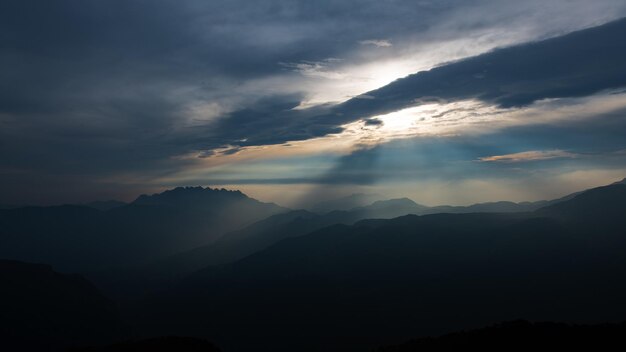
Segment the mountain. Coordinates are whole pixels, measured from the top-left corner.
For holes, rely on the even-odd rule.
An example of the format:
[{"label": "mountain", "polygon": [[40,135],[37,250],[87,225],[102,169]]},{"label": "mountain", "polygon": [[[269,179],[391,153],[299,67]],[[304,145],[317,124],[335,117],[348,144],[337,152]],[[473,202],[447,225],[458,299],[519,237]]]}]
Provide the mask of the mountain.
[{"label": "mountain", "polygon": [[[418,204],[408,198],[396,198],[398,199],[383,200],[377,201],[367,206],[354,208],[349,211],[356,213],[360,213],[369,218],[388,218],[411,214],[418,214],[424,212],[431,208]],[[366,215],[364,214],[372,214],[370,215]]]},{"label": "mountain", "polygon": [[367,206],[356,207],[346,211],[333,211],[320,215],[303,210],[294,211],[273,216],[242,229],[225,235],[215,243],[200,247],[174,255],[158,262],[143,271],[140,275],[146,275],[153,278],[157,276],[173,278],[178,278],[207,266],[212,266],[225,264],[238,260],[263,249],[283,239],[300,236],[331,225],[340,224],[351,225],[358,221],[366,219],[387,219],[410,214],[422,215],[442,213],[477,213],[496,212],[505,213],[524,212],[537,209],[543,204],[551,204],[559,201],[546,201],[521,203],[505,202],[481,203],[468,206],[447,206],[429,207],[418,204],[407,198],[400,198],[373,202]]},{"label": "mountain", "polygon": [[[331,225],[340,224],[351,225],[358,221],[370,218],[381,219],[388,219],[408,214],[420,212],[427,208],[406,198],[383,201],[378,201],[368,206],[354,208],[348,211],[334,211],[321,215],[303,210],[298,210],[275,215],[255,223],[243,229],[228,233],[214,243],[177,254],[159,261],[149,266],[139,268],[138,272],[134,272],[124,269],[130,276],[126,282],[139,282],[138,277],[149,278],[157,283],[161,280],[169,281],[178,278],[207,266],[214,266],[230,263],[262,250],[283,239],[300,236]],[[140,284],[145,287],[145,282]]]},{"label": "mountain", "polygon": [[355,210],[359,208],[367,208],[372,209],[376,207],[376,203],[380,203],[387,207],[392,203],[404,206],[408,211],[404,214],[413,214],[422,215],[442,213],[474,213],[478,212],[483,213],[490,212],[505,213],[534,211],[542,207],[569,199],[579,193],[577,193],[557,199],[548,201],[524,202],[517,203],[508,201],[504,201],[480,203],[464,206],[450,206],[452,205],[428,206],[418,204],[407,198],[403,198],[386,200],[379,200],[382,196],[368,197],[358,194],[323,203],[323,206],[316,205],[312,207],[312,211],[327,213],[336,210]]},{"label": "mountain", "polygon": [[502,323],[484,328],[447,334],[436,338],[430,337],[416,339],[400,345],[381,347],[375,351],[380,352],[407,352],[438,351],[451,348],[472,348],[492,350],[533,350],[539,348],[552,348],[556,350],[575,350],[583,348],[591,350],[609,350],[626,347],[626,342],[623,337],[626,332],[626,323],[614,324],[584,325],[574,325],[562,323],[544,322],[530,322],[521,320]]},{"label": "mountain", "polygon": [[198,187],[182,187],[158,194],[141,196],[131,204],[114,208],[104,212],[85,206],[30,207],[6,210],[0,210],[0,257],[11,259],[50,263],[63,271],[92,271],[114,266],[124,266],[145,263],[215,241],[223,234],[245,226],[267,217],[288,210],[274,204],[262,203],[239,192]]},{"label": "mountain", "polygon": [[426,209],[419,215],[442,213],[503,213],[524,212],[533,211],[552,203],[549,201],[525,202],[518,203],[506,201],[501,201],[497,202],[479,203],[467,206],[437,206]]},{"label": "mountain", "polygon": [[549,216],[561,219],[577,225],[581,223],[594,226],[597,229],[603,229],[608,226],[616,226],[612,231],[617,231],[625,228],[626,222],[626,216],[624,216],[624,203],[626,200],[626,184],[622,182],[618,182],[608,186],[600,187],[589,190],[576,195],[569,200],[557,203],[537,210],[538,214]]},{"label": "mountain", "polygon": [[[576,322],[617,321],[626,317],[626,283],[618,278],[626,276],[626,240],[623,216],[626,212],[626,195],[621,184],[587,191],[561,203],[530,213],[490,213],[409,215],[389,220],[363,221],[350,225],[333,225],[302,236],[288,238],[233,263],[201,270],[167,291],[150,297],[144,303],[153,314],[147,314],[140,324],[153,333],[192,331],[203,334],[232,351],[248,350],[254,346],[259,349],[315,351],[357,351],[408,339],[412,336],[439,334],[464,328],[519,318]],[[603,227],[597,227],[596,212],[607,213],[600,218]],[[582,216],[591,209],[597,210]]]},{"label": "mountain", "polygon": [[124,338],[128,333],[119,318],[114,304],[100,294],[94,286],[80,276],[59,274],[46,265],[0,260],[0,281],[2,285],[0,292],[0,350],[9,351],[59,351],[72,345],[89,344],[100,344]]},{"label": "mountain", "polygon": [[316,203],[312,205],[309,209],[314,212],[323,213],[338,210],[349,210],[357,207],[361,207],[366,206],[376,201],[381,200],[383,196],[376,194],[372,194],[356,193],[358,194],[353,194],[343,197],[328,200]]},{"label": "mountain", "polygon": [[625,178],[620,181],[615,182],[614,184],[626,184],[626,178]]},{"label": "mountain", "polygon": [[449,206],[429,207],[418,204],[407,198],[402,198],[378,201],[366,206],[356,207],[346,211],[331,211],[321,215],[303,210],[299,210],[276,215],[260,221],[240,230],[225,234],[216,242],[174,255],[140,267],[130,268],[125,267],[118,270],[91,277],[106,288],[108,293],[123,296],[133,292],[144,292],[166,286],[203,267],[221,265],[230,263],[262,250],[283,239],[301,236],[325,227],[337,224],[351,225],[358,221],[366,219],[389,219],[408,214],[467,213],[485,213],[489,212],[512,213],[522,212],[538,209],[541,205],[554,204],[577,195],[578,193],[557,200],[519,203],[507,202],[481,203],[467,206]]}]

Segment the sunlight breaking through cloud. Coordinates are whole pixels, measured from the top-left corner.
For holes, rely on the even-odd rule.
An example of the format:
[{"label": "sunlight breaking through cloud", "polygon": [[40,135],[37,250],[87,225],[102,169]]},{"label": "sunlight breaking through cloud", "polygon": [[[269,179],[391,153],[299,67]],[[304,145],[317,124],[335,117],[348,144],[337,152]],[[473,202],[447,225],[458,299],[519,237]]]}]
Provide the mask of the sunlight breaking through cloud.
[{"label": "sunlight breaking through cloud", "polygon": [[345,131],[339,134],[343,137],[352,138],[360,144],[378,144],[397,139],[411,138],[423,136],[452,136],[473,135],[490,133],[495,130],[514,126],[552,124],[565,123],[583,119],[592,119],[596,116],[626,108],[626,94],[622,91],[616,91],[583,98],[546,99],[520,109],[507,109],[473,100],[450,103],[428,103],[345,125]]}]

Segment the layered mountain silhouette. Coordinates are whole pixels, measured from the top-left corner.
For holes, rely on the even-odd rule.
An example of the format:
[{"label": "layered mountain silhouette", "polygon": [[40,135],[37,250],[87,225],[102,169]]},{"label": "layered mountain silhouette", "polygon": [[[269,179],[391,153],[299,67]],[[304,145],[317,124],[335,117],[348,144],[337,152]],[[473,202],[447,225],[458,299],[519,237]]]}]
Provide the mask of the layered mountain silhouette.
[{"label": "layered mountain silhouette", "polygon": [[331,225],[340,224],[350,225],[363,219],[374,218],[386,219],[421,211],[427,208],[405,198],[385,201],[378,201],[368,206],[355,208],[346,211],[338,210],[329,212],[321,215],[304,210],[292,211],[287,213],[275,215],[251,225],[241,230],[227,234],[215,243],[193,249],[193,250],[181,253],[156,263],[156,267],[149,267],[152,272],[169,273],[179,276],[208,266],[220,265],[233,262],[263,249],[283,239],[300,236]]},{"label": "layered mountain silhouette", "polygon": [[351,225],[332,225],[302,236],[288,238],[231,264],[207,268],[194,274],[170,290],[152,297],[145,305],[154,313],[160,306],[166,308],[142,323],[148,330],[160,333],[174,329],[179,333],[190,331],[208,337],[232,351],[249,350],[248,340],[260,348],[312,350],[345,351],[366,349],[419,335],[438,334],[458,329],[520,318],[574,322],[619,321],[626,317],[626,284],[621,279],[626,273],[626,237],[624,231],[626,208],[626,185],[616,184],[587,191],[550,206],[530,213],[490,213],[410,215],[388,220],[364,220]]},{"label": "layered mountain silhouette", "polygon": [[69,205],[50,207],[29,207],[5,210],[0,210],[0,257],[4,258],[48,263],[64,271],[90,271],[113,266],[122,266],[148,262],[215,241],[223,234],[267,217],[288,210],[273,204],[263,203],[246,196],[242,192],[196,187],[182,187],[151,196],[143,195],[130,204],[103,211],[91,207]]},{"label": "layered mountain silhouette", "polygon": [[91,283],[79,276],[58,274],[50,266],[13,261],[0,260],[0,281],[2,285],[0,292],[0,349],[4,351],[59,351],[72,346],[87,344],[100,344],[124,338],[128,333],[127,328],[122,323],[114,303],[103,296],[99,292]]},{"label": "layered mountain silhouette", "polygon": [[563,198],[549,201],[523,202],[518,203],[507,201],[480,203],[467,206],[452,206],[448,205],[432,206],[427,206],[418,204],[407,198],[401,198],[388,200],[384,200],[382,196],[374,194],[352,194],[352,195],[318,203],[311,207],[311,211],[322,214],[334,211],[349,210],[354,210],[358,208],[368,208],[372,210],[376,208],[376,203],[380,203],[387,208],[390,201],[395,202],[397,206],[403,206],[405,213],[402,215],[411,214],[422,215],[440,213],[462,213],[485,212],[521,212],[532,211],[548,205],[569,199],[575,195],[569,195]]},{"label": "layered mountain silhouette", "polygon": [[[254,223],[290,210],[273,204],[263,203],[248,197],[241,192],[197,187],[180,187],[161,193],[141,196],[129,204],[116,201],[93,202],[82,205],[67,205],[48,207],[22,207],[0,210],[0,257],[11,259],[50,263],[61,270],[87,272],[99,271],[112,267],[124,268],[151,263],[178,275],[209,265],[228,263],[259,250],[284,238],[301,235],[332,224],[351,224],[359,220],[370,218],[389,218],[409,214],[492,212],[520,212],[533,210],[552,202],[517,203],[507,202],[485,203],[468,206],[443,206],[429,207],[418,204],[407,198],[377,201],[369,205],[317,213],[299,211],[272,219],[267,219],[268,223]],[[376,195],[354,195],[323,203],[327,205],[335,204],[341,208],[376,198]],[[221,243],[213,249],[212,243],[219,239]]]},{"label": "layered mountain silhouette", "polygon": [[[269,350],[282,351],[363,351],[408,340],[417,336],[429,336],[521,318],[537,321],[561,321],[579,323],[623,321],[626,316],[626,284],[620,279],[626,275],[626,185],[623,181],[566,196],[558,200],[532,203],[489,202],[466,207],[426,207],[403,197],[344,210],[316,213],[304,210],[293,211],[252,199],[239,192],[201,188],[180,188],[149,196],[142,196],[130,204],[104,211],[84,206],[30,207],[0,211],[0,255],[9,258],[61,264],[64,270],[85,270],[115,297],[127,322],[139,336],[192,336],[215,342],[227,351]],[[145,339],[105,346],[122,328],[111,303],[82,278],[54,273],[50,267],[6,261],[3,281],[10,284],[2,300],[10,313],[4,315],[6,340],[21,343],[30,335],[38,346],[91,345],[103,350],[136,350],[155,343]],[[92,318],[103,324],[96,335],[85,334],[73,321],[84,321],[88,327]],[[61,317],[59,322],[30,310]],[[164,346],[173,340],[157,339]],[[120,270],[99,270],[116,266]]]},{"label": "layered mountain silhouette", "polygon": [[[535,210],[544,205],[554,204],[573,197],[573,195],[558,200],[520,203],[506,202],[481,203],[468,206],[440,206],[430,207],[419,204],[407,198],[374,201],[371,205],[355,207],[348,210],[336,210],[320,214],[302,210],[298,210],[276,215],[260,221],[240,230],[225,235],[216,242],[174,255],[149,265],[136,269],[138,272],[126,269],[126,273],[132,274],[129,280],[137,282],[137,275],[151,278],[158,283],[163,280],[170,281],[207,266],[213,266],[227,264],[264,249],[273,244],[283,239],[300,236],[331,225],[340,224],[351,225],[358,221],[366,219],[388,219],[409,214],[422,215],[442,213],[480,213],[493,212],[504,213],[525,212]],[[339,199],[340,203],[346,200],[361,199],[367,195],[355,195]]]}]

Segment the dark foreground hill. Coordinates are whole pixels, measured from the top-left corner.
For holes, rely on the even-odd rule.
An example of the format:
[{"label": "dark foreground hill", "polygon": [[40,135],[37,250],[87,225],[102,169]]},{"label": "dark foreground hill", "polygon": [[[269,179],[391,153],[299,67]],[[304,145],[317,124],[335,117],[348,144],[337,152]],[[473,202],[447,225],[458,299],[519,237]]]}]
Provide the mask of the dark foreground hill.
[{"label": "dark foreground hill", "polygon": [[266,249],[228,265],[208,268],[193,275],[181,284],[144,302],[149,310],[139,313],[141,324],[153,333],[189,334],[207,337],[229,351],[247,351],[254,345],[279,351],[295,350],[357,351],[408,339],[417,335],[439,334],[463,328],[520,318],[539,320],[578,322],[621,321],[626,317],[626,283],[622,279],[626,274],[626,219],[626,185],[612,185],[587,191],[551,207],[531,213],[507,214],[440,214],[424,216],[406,216],[390,220],[363,221],[351,226],[334,225],[303,236],[285,239]]},{"label": "dark foreground hill", "polygon": [[453,348],[467,348],[492,351],[528,350],[542,350],[549,348],[560,351],[585,349],[590,351],[605,350],[620,350],[626,348],[626,324],[575,325],[547,322],[531,322],[519,320],[499,324],[485,328],[453,333],[434,338],[430,337],[415,339],[403,344],[379,348],[375,352],[407,352],[438,351],[449,350]]},{"label": "dark foreground hill", "polygon": [[46,265],[0,260],[0,351],[57,351],[72,345],[91,344],[100,344],[121,339],[127,335],[127,329],[120,323],[115,304],[102,296],[94,286],[80,276],[59,274]]},{"label": "dark foreground hill", "polygon": [[170,337],[161,337],[135,341],[130,340],[101,347],[78,348],[69,350],[68,352],[220,352],[220,349],[208,341],[194,338],[169,336]]}]

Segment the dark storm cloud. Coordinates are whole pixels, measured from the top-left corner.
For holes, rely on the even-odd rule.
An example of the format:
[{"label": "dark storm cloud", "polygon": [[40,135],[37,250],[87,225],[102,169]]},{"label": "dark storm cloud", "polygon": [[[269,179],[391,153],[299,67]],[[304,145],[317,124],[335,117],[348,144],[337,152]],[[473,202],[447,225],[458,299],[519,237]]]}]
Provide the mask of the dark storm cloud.
[{"label": "dark storm cloud", "polygon": [[331,121],[316,121],[318,116],[329,113],[331,106],[319,106],[303,110],[295,110],[302,100],[302,96],[296,95],[282,95],[264,98],[247,108],[230,113],[224,118],[208,126],[204,132],[192,131],[199,143],[206,142],[204,148],[213,148],[226,145],[248,146],[278,144],[290,141],[305,140],[334,133],[338,133],[342,131],[341,127]]},{"label": "dark storm cloud", "polygon": [[282,106],[272,111],[265,110],[258,113],[248,109],[232,114],[231,121],[217,126],[218,135],[226,135],[245,115],[245,121],[261,121],[254,128],[241,131],[230,144],[251,145],[275,144],[321,136],[341,130],[341,125],[358,120],[430,102],[450,102],[471,99],[475,99],[504,108],[518,107],[530,104],[541,99],[586,96],[602,91],[626,86],[626,31],[626,19],[598,27],[577,32],[545,41],[496,50],[492,52],[408,76],[379,89],[365,93],[370,99],[354,98],[341,104],[305,110],[292,110]]},{"label": "dark storm cloud", "polygon": [[92,1],[64,0],[54,2],[38,0],[8,0],[0,3],[0,45],[3,68],[0,72],[4,85],[0,99],[2,112],[46,111],[63,109],[69,106],[90,104],[94,100],[111,94],[112,89],[127,91],[146,90],[166,94],[180,86],[193,85],[205,90],[228,89],[230,84],[239,84],[247,80],[273,74],[281,69],[279,64],[307,60],[321,60],[342,54],[359,45],[358,41],[380,31],[394,33],[424,29],[435,21],[428,19],[453,6],[454,2],[445,1],[438,5],[416,5],[411,2],[388,4],[377,1],[360,1],[357,7],[353,2],[319,1],[313,3],[275,0],[262,2],[238,1],[168,1],[131,0]]},{"label": "dark storm cloud", "polygon": [[469,99],[477,99],[503,107],[524,106],[541,99],[552,98],[585,96],[604,90],[626,86],[626,43],[623,39],[626,35],[626,18],[603,26],[577,32],[564,36],[540,42],[502,49],[403,78],[377,90],[366,93],[374,99],[352,99],[336,109],[348,116],[358,116],[389,113],[421,102],[436,101],[453,101]]},{"label": "dark storm cloud", "polygon": [[[390,36],[403,31],[425,28],[451,4],[417,6],[412,2],[388,4],[377,1],[360,1],[358,6],[349,1],[210,1],[118,0],[102,1],[80,0],[8,0],[0,2],[0,191],[4,202],[38,202],[53,201],[65,193],[70,199],[82,194],[90,198],[88,189],[103,188],[103,183],[136,185],[180,170],[192,161],[177,157],[194,151],[204,158],[221,146],[243,144],[246,135],[255,135],[256,144],[273,143],[275,128],[267,127],[277,122],[290,127],[290,113],[273,120],[273,109],[280,111],[298,104],[302,97],[297,91],[287,97],[265,98],[276,86],[246,95],[237,89],[251,80],[289,74],[278,64],[341,56],[381,31]],[[216,126],[188,125],[190,107],[199,102],[214,102],[246,108],[222,117]],[[295,128],[284,134],[302,139],[339,131],[335,124],[313,123]],[[398,13],[405,14],[404,25],[395,18]],[[236,153],[238,148],[231,148],[221,153]]]},{"label": "dark storm cloud", "polygon": [[373,118],[374,119],[369,119],[365,120],[365,125],[368,126],[380,126],[384,124],[385,123],[381,120]]},{"label": "dark storm cloud", "polygon": [[[153,1],[143,0],[79,1],[8,0],[0,3],[0,134],[3,168],[39,168],[42,163],[66,172],[65,164],[70,163],[85,169],[128,170],[128,165],[161,167],[171,157],[198,150],[205,155],[207,150],[226,145],[243,145],[247,135],[254,135],[255,144],[273,143],[276,123],[288,129],[296,115],[285,110],[301,103],[302,94],[293,91],[289,96],[267,97],[275,86],[244,97],[232,92],[248,81],[285,73],[279,63],[322,59],[339,55],[359,46],[358,42],[381,30],[390,34],[423,28],[434,21],[428,19],[452,6],[452,2],[417,6],[411,2],[384,4],[378,1],[360,1],[358,7],[351,2],[321,1],[313,3],[306,1]],[[244,109],[222,116],[216,126],[190,128],[183,123],[190,104],[203,101],[236,104]],[[320,122],[297,126],[278,135],[288,138],[305,139],[338,131],[336,124]],[[402,26],[395,17],[399,13],[403,14],[405,22]],[[423,20],[408,22],[410,15]]]}]

